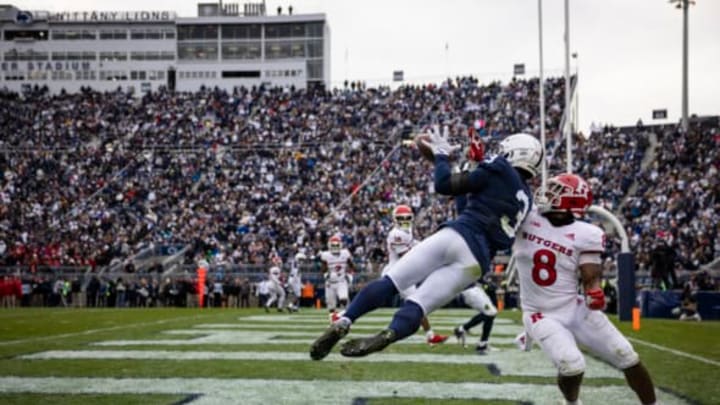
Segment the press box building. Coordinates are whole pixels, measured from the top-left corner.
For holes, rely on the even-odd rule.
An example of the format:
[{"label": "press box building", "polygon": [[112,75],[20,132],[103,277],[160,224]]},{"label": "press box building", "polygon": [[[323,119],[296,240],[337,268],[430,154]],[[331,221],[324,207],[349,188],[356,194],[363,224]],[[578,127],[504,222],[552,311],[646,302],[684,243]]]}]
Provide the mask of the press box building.
[{"label": "press box building", "polygon": [[324,14],[292,14],[292,8],[268,16],[264,2],[246,4],[198,3],[198,17],[179,17],[172,11],[94,11],[70,12],[29,11],[10,5],[0,5],[0,87],[20,92],[25,86],[46,85],[54,94],[61,91],[76,92],[83,86],[103,91],[120,88],[141,91],[154,90],[163,86],[179,91],[194,91],[203,86],[216,86],[230,90],[236,86],[250,86],[263,84],[303,88],[320,85],[330,86],[330,39],[329,28]]}]

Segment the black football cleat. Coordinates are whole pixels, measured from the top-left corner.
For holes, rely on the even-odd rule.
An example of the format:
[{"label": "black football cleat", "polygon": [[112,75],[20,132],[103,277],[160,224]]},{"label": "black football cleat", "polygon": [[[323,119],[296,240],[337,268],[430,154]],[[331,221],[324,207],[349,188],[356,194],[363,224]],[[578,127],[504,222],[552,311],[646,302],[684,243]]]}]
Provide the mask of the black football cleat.
[{"label": "black football cleat", "polygon": [[475,348],[476,353],[480,355],[484,355],[488,354],[489,350],[489,345],[486,343],[478,343]]},{"label": "black football cleat", "polygon": [[364,338],[354,339],[348,341],[341,347],[341,355],[348,357],[362,357],[375,352],[381,351],[395,341],[395,332],[390,329],[386,329],[376,335]]},{"label": "black football cleat", "polygon": [[327,356],[338,341],[348,334],[349,330],[349,327],[338,323],[336,323],[329,326],[322,335],[315,340],[311,346],[310,351],[310,357],[314,360],[321,360]]}]

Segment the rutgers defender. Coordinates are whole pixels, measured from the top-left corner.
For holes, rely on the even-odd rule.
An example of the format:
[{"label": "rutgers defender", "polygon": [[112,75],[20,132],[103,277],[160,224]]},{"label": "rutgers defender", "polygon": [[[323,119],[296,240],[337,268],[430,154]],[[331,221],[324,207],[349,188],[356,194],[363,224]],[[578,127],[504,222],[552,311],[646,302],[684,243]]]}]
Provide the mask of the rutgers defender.
[{"label": "rutgers defender", "polygon": [[280,267],[274,266],[269,269],[268,281],[269,291],[269,298],[265,305],[266,312],[269,312],[269,308],[277,301],[277,311],[281,313],[286,296],[285,290],[283,286],[282,273]]},{"label": "rutgers defender", "polygon": [[[384,276],[392,265],[399,260],[401,256],[411,249],[417,242],[414,238],[412,230],[413,212],[409,206],[405,205],[397,205],[393,211],[393,216],[394,226],[388,234],[386,241],[388,256],[388,264],[382,269],[382,276]],[[427,343],[431,345],[442,343],[447,340],[448,336],[434,334],[427,317],[422,318],[421,325],[426,334]],[[414,293],[416,289],[415,285],[410,287],[398,293],[404,299]]]},{"label": "rutgers defender", "polygon": [[351,273],[355,271],[355,267],[353,262],[351,253],[347,249],[343,248],[341,238],[337,235],[329,237],[328,244],[328,251],[324,251],[320,253],[322,268],[326,282],[325,295],[326,304],[329,311],[331,321],[337,319],[336,309],[338,305],[343,308],[347,305],[349,294],[349,284]]},{"label": "rutgers defender", "polygon": [[[591,352],[624,372],[629,385],[636,393],[643,404],[653,404],[656,400],[651,378],[628,340],[615,328],[602,311],[605,306],[605,298],[600,283],[601,273],[601,254],[604,250],[604,233],[599,227],[575,219],[585,214],[592,201],[592,193],[587,183],[581,177],[571,174],[562,174],[548,180],[546,196],[548,203],[537,211],[531,212],[518,233],[513,248],[519,278],[524,327],[530,338],[538,343],[559,370],[558,385],[568,404],[579,403],[578,397],[586,362],[576,344],[585,345]],[[585,296],[577,295],[579,275]]]}]

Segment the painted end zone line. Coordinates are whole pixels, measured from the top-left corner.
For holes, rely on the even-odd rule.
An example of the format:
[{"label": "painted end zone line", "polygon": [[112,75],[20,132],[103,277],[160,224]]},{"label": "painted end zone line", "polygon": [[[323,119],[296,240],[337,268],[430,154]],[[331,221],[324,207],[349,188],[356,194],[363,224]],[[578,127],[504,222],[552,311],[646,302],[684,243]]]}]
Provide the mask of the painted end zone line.
[{"label": "painted end zone line", "polygon": [[662,351],[668,352],[674,354],[678,356],[684,357],[698,361],[704,363],[718,367],[720,367],[720,362],[708,359],[695,355],[670,348],[631,337],[627,337],[630,341]]}]

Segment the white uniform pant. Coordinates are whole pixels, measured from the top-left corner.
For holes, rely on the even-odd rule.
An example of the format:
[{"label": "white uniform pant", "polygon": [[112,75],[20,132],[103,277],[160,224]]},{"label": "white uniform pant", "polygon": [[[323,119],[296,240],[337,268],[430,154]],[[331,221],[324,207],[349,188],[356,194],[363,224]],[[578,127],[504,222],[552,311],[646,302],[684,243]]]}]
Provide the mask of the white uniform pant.
[{"label": "white uniform pant", "polygon": [[526,332],[542,349],[551,360],[558,370],[560,375],[569,376],[577,375],[585,371],[585,361],[581,352],[578,348],[578,344],[585,346],[592,353],[621,370],[634,366],[639,363],[639,357],[629,342],[608,319],[602,311],[591,310],[586,307],[584,297],[579,296],[573,307],[569,307],[549,313],[541,312],[523,312],[523,321]]},{"label": "white uniform pant", "polygon": [[337,308],[339,301],[343,301],[347,302],[349,295],[349,289],[347,281],[343,280],[334,282],[329,281],[326,283],[325,294],[326,305],[329,310],[333,310]]},{"label": "white uniform pant", "polygon": [[276,300],[277,302],[277,307],[281,309],[283,305],[286,298],[286,294],[284,289],[279,283],[271,282],[269,289],[269,298],[265,304],[266,307],[271,307]]},{"label": "white uniform pant", "polygon": [[301,281],[298,277],[297,281],[296,279],[290,279],[289,281],[289,285],[295,298],[298,299],[301,297],[301,290],[302,284],[301,286]]},{"label": "white uniform pant", "polygon": [[417,303],[422,309],[426,315],[448,303],[464,289],[482,276],[482,272],[480,266],[461,235],[452,229],[447,227],[441,229],[415,246],[392,265],[387,274],[399,291],[404,291],[422,282],[420,286],[405,299]]},{"label": "white uniform pant", "polygon": [[[404,290],[399,291],[399,294],[403,300],[405,300],[417,290],[417,286],[413,285]],[[381,276],[385,276],[391,267],[390,263],[383,268]]]},{"label": "white uniform pant", "polygon": [[485,291],[479,285],[475,285],[461,292],[461,294],[466,305],[488,316],[495,316],[497,313],[497,309]]}]

